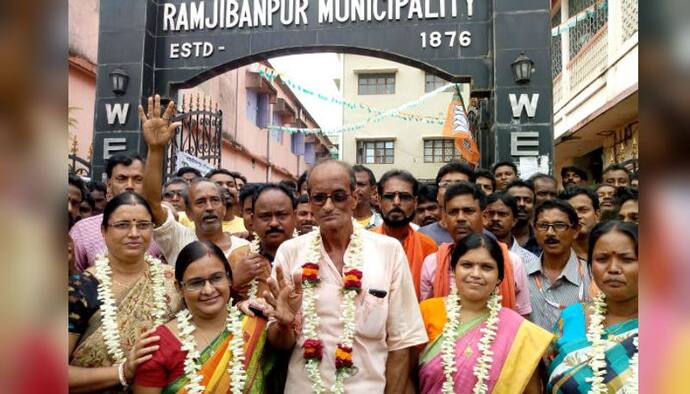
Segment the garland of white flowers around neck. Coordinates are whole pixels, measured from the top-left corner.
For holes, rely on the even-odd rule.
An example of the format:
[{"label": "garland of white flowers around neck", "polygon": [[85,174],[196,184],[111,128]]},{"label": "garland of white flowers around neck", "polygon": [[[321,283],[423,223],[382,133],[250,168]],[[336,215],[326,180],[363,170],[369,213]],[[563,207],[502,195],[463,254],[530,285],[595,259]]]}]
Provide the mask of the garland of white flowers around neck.
[{"label": "garland of white flowers around neck", "polygon": [[[95,276],[99,283],[97,290],[98,299],[101,303],[100,307],[102,315],[103,325],[103,336],[109,356],[117,363],[125,362],[126,356],[122,348],[120,338],[117,321],[117,308],[112,288],[112,282],[111,277],[112,271],[109,259],[104,253],[96,257],[95,262]],[[153,293],[154,309],[153,313],[155,326],[165,323],[164,318],[166,314],[167,310],[165,299],[165,282],[162,264],[160,260],[145,254],[145,260],[148,265],[150,275],[153,285]]]},{"label": "garland of white flowers around neck", "polygon": [[[250,287],[247,294],[248,298],[250,301],[255,299],[257,295],[258,289],[258,280],[255,278],[250,281]],[[261,239],[256,233],[254,238],[250,244],[250,253],[255,254],[260,254],[261,243]]]},{"label": "garland of white flowers around neck", "polygon": [[[333,393],[339,394],[345,392],[344,379],[355,373],[356,369],[353,362],[353,340],[355,329],[355,298],[362,290],[362,242],[361,237],[362,229],[355,227],[350,240],[349,251],[346,255],[343,270],[343,295],[340,307],[343,329],[335,353],[335,365],[336,371],[335,382],[330,389]],[[324,384],[319,368],[323,353],[323,342],[318,336],[319,318],[316,311],[316,297],[315,293],[320,281],[319,274],[319,262],[321,258],[321,237],[320,232],[314,230],[308,261],[302,265],[302,278],[303,296],[302,301],[303,331],[305,338],[303,350],[307,373],[312,383],[312,393],[321,393],[325,391]]]},{"label": "garland of white flowers around neck", "polygon": [[[593,378],[588,378],[588,381],[592,383],[589,394],[604,394],[608,392],[607,386],[604,382],[607,366],[605,356],[607,345],[606,341],[603,337],[604,329],[604,322],[606,315],[607,305],[605,299],[605,295],[602,291],[593,301],[591,308],[590,320],[587,332],[587,338],[592,343],[589,364],[593,374]],[[635,346],[635,353],[630,362],[631,374],[624,386],[622,392],[625,393],[638,393],[638,365],[639,343],[639,336],[632,339]]]},{"label": "garland of white flowers around neck", "polygon": [[[461,309],[460,299],[454,277],[451,281],[451,290],[445,301],[447,320],[442,332],[442,341],[441,345],[443,370],[445,379],[441,390],[445,394],[454,394],[454,374],[457,370],[455,359],[456,353],[455,335],[459,326],[459,321]],[[473,389],[473,394],[483,394],[489,392],[487,383],[493,359],[491,348],[496,336],[496,332],[499,319],[498,315],[501,308],[501,297],[495,290],[489,298],[487,305],[489,312],[485,327],[481,329],[483,335],[479,342],[478,348],[481,353],[473,369],[473,374],[478,379]]]},{"label": "garland of white flowers around neck", "polygon": [[[230,376],[231,390],[232,394],[239,394],[243,393],[246,380],[247,379],[244,364],[245,357],[241,313],[237,307],[232,306],[232,299],[230,299],[227,308],[228,313],[225,328],[232,336],[228,346],[228,350],[232,355],[228,362],[228,372]],[[188,394],[200,394],[204,392],[205,386],[201,385],[204,376],[197,374],[201,367],[199,360],[201,355],[197,347],[195,338],[192,334],[196,328],[191,321],[192,317],[190,312],[186,308],[176,314],[178,329],[182,343],[181,349],[187,353],[184,363],[184,371],[189,381],[185,387]]]}]

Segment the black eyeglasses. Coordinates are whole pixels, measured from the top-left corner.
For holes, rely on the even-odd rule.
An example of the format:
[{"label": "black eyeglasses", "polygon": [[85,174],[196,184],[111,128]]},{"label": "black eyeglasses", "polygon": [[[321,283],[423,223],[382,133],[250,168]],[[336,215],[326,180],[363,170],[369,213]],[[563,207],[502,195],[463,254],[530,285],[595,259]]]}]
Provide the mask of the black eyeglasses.
[{"label": "black eyeglasses", "polygon": [[318,205],[322,205],[326,203],[326,202],[330,197],[333,203],[343,203],[348,199],[351,194],[343,190],[338,190],[330,194],[324,193],[320,193],[310,194],[310,201]]},{"label": "black eyeglasses", "polygon": [[562,222],[550,223],[541,222],[537,222],[536,224],[535,222],[535,228],[543,232],[547,232],[551,226],[556,232],[561,232],[565,231],[571,227],[571,225],[567,223]]},{"label": "black eyeglasses", "polygon": [[385,201],[394,201],[394,200],[396,196],[403,202],[410,202],[414,200],[414,196],[409,193],[401,192],[385,192],[387,193],[383,193],[381,197]]},{"label": "black eyeglasses", "polygon": [[222,285],[226,282],[229,277],[227,273],[223,272],[219,272],[214,274],[207,278],[193,278],[188,281],[184,282],[180,282],[181,286],[185,288],[190,291],[198,291],[202,289],[206,284],[207,281],[212,286],[216,287]]}]

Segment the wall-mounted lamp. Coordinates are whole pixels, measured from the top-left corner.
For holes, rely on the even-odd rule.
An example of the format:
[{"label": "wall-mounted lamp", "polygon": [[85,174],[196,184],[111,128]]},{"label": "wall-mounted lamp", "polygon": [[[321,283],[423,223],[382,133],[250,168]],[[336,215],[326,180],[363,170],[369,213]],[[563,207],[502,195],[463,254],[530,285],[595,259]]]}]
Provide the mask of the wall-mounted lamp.
[{"label": "wall-mounted lamp", "polygon": [[515,60],[511,65],[513,73],[514,81],[517,83],[530,83],[531,77],[535,70],[534,66],[534,62],[522,52]]},{"label": "wall-mounted lamp", "polygon": [[113,92],[118,95],[124,95],[126,92],[129,79],[128,75],[124,70],[120,68],[116,68],[116,69],[112,71],[109,75],[111,79],[112,87]]}]

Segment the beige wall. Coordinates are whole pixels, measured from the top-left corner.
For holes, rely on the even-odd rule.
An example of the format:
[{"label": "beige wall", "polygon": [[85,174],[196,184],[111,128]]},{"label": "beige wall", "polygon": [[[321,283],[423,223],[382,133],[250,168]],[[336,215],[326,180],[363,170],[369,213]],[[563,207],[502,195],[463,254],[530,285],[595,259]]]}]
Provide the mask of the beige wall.
[{"label": "beige wall", "polygon": [[[418,99],[425,94],[425,72],[419,69],[382,59],[364,56],[345,54],[343,58],[343,97],[346,101],[365,104],[381,110],[388,110]],[[370,124],[359,130],[344,133],[343,138],[342,156],[345,161],[356,164],[356,148],[358,139],[385,138],[391,137],[395,139],[394,164],[363,164],[372,169],[377,178],[390,169],[406,169],[419,178],[434,179],[439,168],[445,163],[424,163],[424,137],[440,137],[442,133],[442,125],[431,125],[418,122],[413,122],[392,118],[386,120]],[[358,95],[358,73],[381,72],[395,72],[396,81],[395,94],[389,95]],[[448,105],[452,98],[452,92],[443,92],[431,98],[420,105],[405,111],[416,115],[435,116],[445,119]],[[343,120],[344,127],[362,121],[372,116],[368,111],[344,109]],[[463,96],[465,103],[469,103],[469,87],[463,84]]]}]

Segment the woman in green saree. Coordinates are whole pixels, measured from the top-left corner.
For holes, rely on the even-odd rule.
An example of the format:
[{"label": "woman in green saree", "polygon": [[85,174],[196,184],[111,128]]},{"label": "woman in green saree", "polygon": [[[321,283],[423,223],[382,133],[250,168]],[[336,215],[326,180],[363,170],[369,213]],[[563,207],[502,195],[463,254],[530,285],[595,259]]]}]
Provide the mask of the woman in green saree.
[{"label": "woman in green saree", "polygon": [[548,358],[549,378],[547,388],[548,393],[636,393],[638,389],[638,268],[638,229],[636,224],[617,221],[608,221],[596,225],[590,235],[590,248],[588,258],[594,280],[601,292],[590,305],[575,304],[565,309],[555,327],[556,337]]},{"label": "woman in green saree", "polygon": [[222,251],[210,241],[195,241],[183,248],[177,259],[175,270],[177,286],[183,297],[186,307],[169,323],[158,328],[153,335],[160,337],[159,347],[148,361],[139,366],[136,373],[134,392],[143,394],[156,393],[260,393],[264,391],[264,377],[269,363],[262,359],[266,335],[265,329],[266,322],[264,318],[245,316],[233,305],[230,296],[232,273],[230,266]]}]

